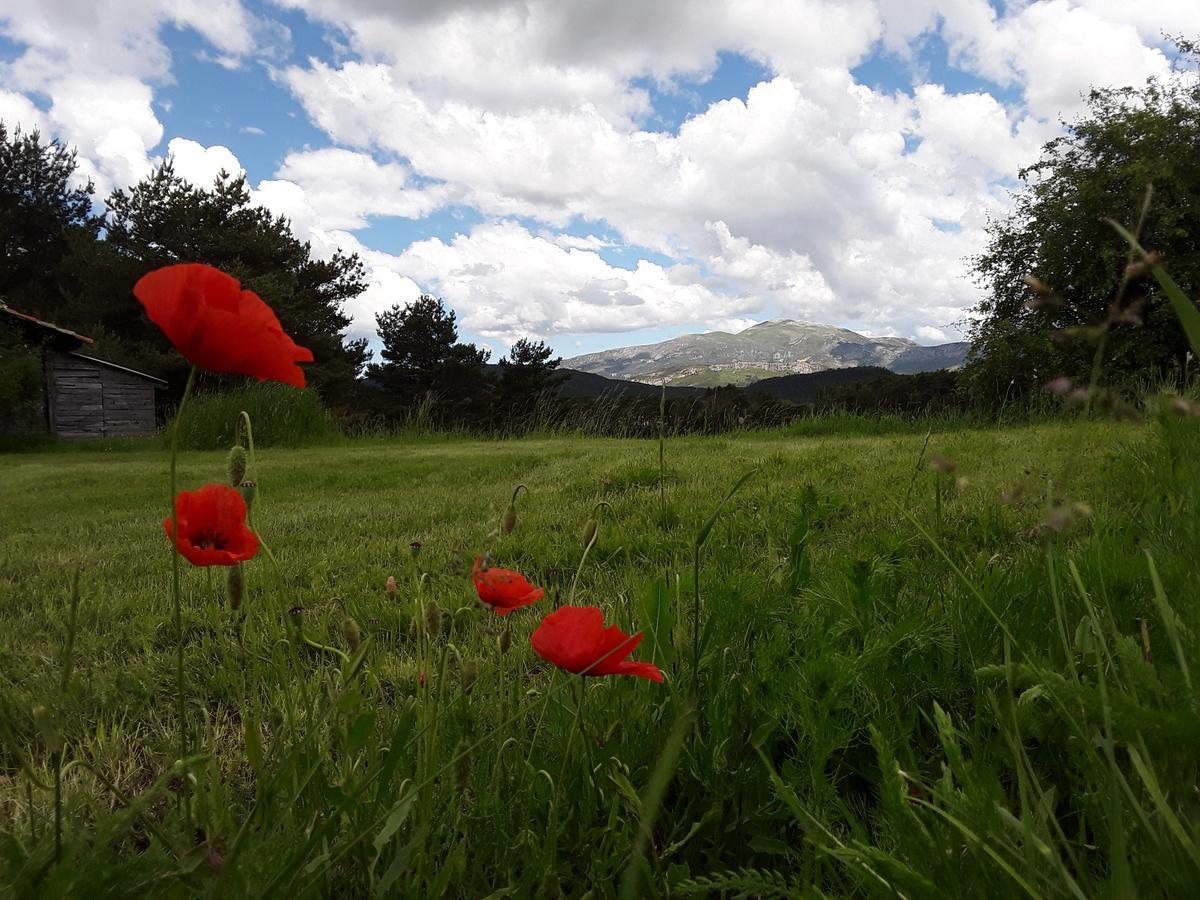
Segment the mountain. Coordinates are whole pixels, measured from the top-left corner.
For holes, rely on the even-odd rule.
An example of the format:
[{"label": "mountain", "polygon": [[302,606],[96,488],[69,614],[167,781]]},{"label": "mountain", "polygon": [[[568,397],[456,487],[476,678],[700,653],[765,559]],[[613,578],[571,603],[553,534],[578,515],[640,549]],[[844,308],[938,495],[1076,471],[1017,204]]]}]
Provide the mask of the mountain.
[{"label": "mountain", "polygon": [[774,320],[760,323],[735,334],[716,332],[685,335],[658,344],[627,347],[564,359],[563,367],[613,378],[655,384],[704,387],[731,384],[743,386],[778,375],[811,373],[832,369],[874,366],[905,373],[958,367],[964,359],[970,344],[963,342],[925,347],[903,338],[885,337],[871,338],[846,329],[791,320]]}]

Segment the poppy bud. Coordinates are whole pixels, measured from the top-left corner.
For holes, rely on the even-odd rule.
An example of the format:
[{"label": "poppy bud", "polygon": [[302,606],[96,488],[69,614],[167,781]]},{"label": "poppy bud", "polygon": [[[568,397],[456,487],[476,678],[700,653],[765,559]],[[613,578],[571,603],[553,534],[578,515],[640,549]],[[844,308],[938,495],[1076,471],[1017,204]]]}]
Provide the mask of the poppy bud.
[{"label": "poppy bud", "polygon": [[227,473],[229,484],[237,488],[244,480],[247,466],[247,452],[241,445],[235,445],[230,449],[227,459]]},{"label": "poppy bud", "polygon": [[510,534],[514,529],[516,522],[516,513],[515,506],[510,504],[505,513],[502,520],[502,530],[504,534]]},{"label": "poppy bud", "polygon": [[418,555],[422,547],[421,542],[415,540],[410,543],[410,553],[412,558],[415,559]]},{"label": "poppy bud", "polygon": [[252,481],[243,481],[238,486],[242,497],[248,509],[252,508],[255,501],[257,490],[256,483]]},{"label": "poppy bud", "polygon": [[341,623],[341,630],[343,638],[350,649],[352,653],[358,650],[362,642],[361,632],[357,623],[352,617],[347,616]]},{"label": "poppy bud", "polygon": [[431,640],[437,639],[442,633],[443,621],[443,609],[436,603],[430,603],[425,606],[425,625],[427,633]]},{"label": "poppy bud", "polygon": [[585,549],[591,545],[596,536],[598,527],[598,523],[596,519],[592,518],[586,522],[580,536],[581,546]]},{"label": "poppy bud", "polygon": [[498,639],[498,647],[501,654],[507,653],[507,652],[511,645],[511,631],[506,627],[501,633]]},{"label": "poppy bud", "polygon": [[239,609],[243,598],[244,586],[243,573],[241,564],[228,567],[227,576],[227,592],[230,608],[234,610]]},{"label": "poppy bud", "polygon": [[52,714],[48,708],[43,705],[37,705],[32,708],[32,713],[35,724],[49,750],[56,753],[61,749],[62,744],[57,725]]},{"label": "poppy bud", "polygon": [[479,664],[474,660],[468,660],[462,665],[460,676],[462,690],[464,695],[470,695],[478,678],[479,672]]},{"label": "poppy bud", "polygon": [[388,576],[386,583],[386,590],[389,600],[394,600],[396,589],[396,581],[394,576]]}]

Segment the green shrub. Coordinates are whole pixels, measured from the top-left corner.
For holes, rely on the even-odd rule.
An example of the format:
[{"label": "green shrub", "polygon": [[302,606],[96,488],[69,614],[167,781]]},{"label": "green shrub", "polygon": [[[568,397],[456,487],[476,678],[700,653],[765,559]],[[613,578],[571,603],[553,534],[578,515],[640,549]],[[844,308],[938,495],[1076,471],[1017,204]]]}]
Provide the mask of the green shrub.
[{"label": "green shrub", "polygon": [[[236,389],[201,393],[192,398],[184,412],[178,445],[185,449],[217,449],[230,446],[234,440],[241,412],[245,411],[251,419],[255,443],[259,446],[303,447],[334,443],[342,438],[341,432],[315,392],[272,383],[250,383]],[[169,427],[163,434],[169,441]]]}]

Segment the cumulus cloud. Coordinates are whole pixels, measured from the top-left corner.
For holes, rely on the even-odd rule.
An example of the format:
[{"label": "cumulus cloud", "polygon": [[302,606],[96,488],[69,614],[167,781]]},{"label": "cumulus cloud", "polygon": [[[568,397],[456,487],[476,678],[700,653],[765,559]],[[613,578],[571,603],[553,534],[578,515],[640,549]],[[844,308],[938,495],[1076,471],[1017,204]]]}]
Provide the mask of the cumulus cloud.
[{"label": "cumulus cloud", "polygon": [[459,235],[450,242],[434,239],[416,242],[383,264],[409,275],[429,290],[451,300],[464,326],[484,336],[507,340],[528,336],[544,337],[568,333],[617,332],[664,325],[699,325],[761,310],[761,303],[757,297],[734,296],[711,289],[695,277],[675,278],[671,268],[642,259],[631,270],[610,264],[596,251],[568,247],[531,233],[518,223],[507,221],[477,226],[467,235]]},{"label": "cumulus cloud", "polygon": [[[140,178],[161,150],[163,128],[153,112],[154,90],[172,78],[163,28],[190,28],[202,36],[204,57],[232,67],[261,56],[333,146],[281,149],[282,163],[253,189],[254,200],[287,217],[318,254],[357,250],[369,265],[369,289],[352,304],[355,335],[371,334],[375,312],[428,290],[442,295],[459,311],[465,327],[496,340],[657,327],[729,328],[766,315],[810,319],[931,341],[958,337],[955,325],[978,298],[965,261],[984,246],[986,220],[1007,211],[1010,179],[1078,108],[1089,85],[1139,84],[1170,66],[1163,31],[1200,33],[1200,5],[1190,0],[1137,5],[1111,0],[1030,0],[998,9],[987,0],[615,0],[602,4],[528,0],[274,0],[317,23],[338,47],[333,56],[283,63],[289,30],[236,0],[51,0],[6,8],[0,0],[0,32],[21,49],[0,71],[0,119],[41,127],[79,146],[83,171],[104,191]],[[768,73],[741,96],[712,103],[669,131],[658,128],[648,84],[667,91],[711,77],[722,53],[741,53]],[[418,220],[451,206],[471,208],[484,221],[463,234],[379,250],[368,232],[382,218]],[[208,185],[218,170],[241,171],[233,150],[172,135],[166,149],[185,178]],[[955,91],[919,71],[919,49],[935,36],[946,43],[952,64],[997,86],[995,90]],[[908,60],[914,74],[910,90],[876,90],[856,82],[850,70],[870,53],[882,50]],[[580,233],[580,221],[597,223],[596,234]]]},{"label": "cumulus cloud", "polygon": [[34,3],[0,2],[0,34],[20,48],[14,59],[0,65],[0,84],[7,92],[50,98],[44,119],[55,135],[79,148],[83,173],[93,178],[101,195],[114,187],[123,187],[142,177],[152,165],[152,152],[163,138],[163,128],[152,110],[153,86],[170,81],[170,54],[159,34],[164,26],[193,29],[224,58],[233,60],[253,50],[253,20],[238,0],[46,0]]},{"label": "cumulus cloud", "polygon": [[229,148],[218,145],[206,147],[194,141],[182,138],[173,138],[168,145],[168,155],[173,161],[175,170],[178,175],[194,185],[205,188],[211,187],[221,172],[235,177],[244,174],[244,170],[236,156]]}]

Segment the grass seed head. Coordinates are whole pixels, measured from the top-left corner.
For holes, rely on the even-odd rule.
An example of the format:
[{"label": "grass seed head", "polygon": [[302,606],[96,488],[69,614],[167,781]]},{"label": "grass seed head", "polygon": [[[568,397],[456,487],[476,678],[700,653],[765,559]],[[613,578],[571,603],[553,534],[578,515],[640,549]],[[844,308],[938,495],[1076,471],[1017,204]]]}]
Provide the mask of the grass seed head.
[{"label": "grass seed head", "polygon": [[1169,408],[1171,412],[1180,417],[1195,417],[1200,416],[1200,404],[1192,402],[1182,397],[1175,397],[1170,400]]},{"label": "grass seed head", "polygon": [[239,486],[245,479],[247,464],[247,454],[245,448],[240,445],[235,445],[230,449],[227,459],[227,473],[229,484],[235,487]]},{"label": "grass seed head", "polygon": [[362,642],[362,637],[360,629],[353,617],[347,616],[341,621],[341,632],[344,640],[352,653],[357,652]]},{"label": "grass seed head", "polygon": [[1164,257],[1162,253],[1158,251],[1154,251],[1148,254],[1146,258],[1138,259],[1126,266],[1125,273],[1126,278],[1132,279],[1142,277],[1148,274],[1153,268],[1161,263]]},{"label": "grass seed head", "polygon": [[957,468],[956,464],[948,458],[940,453],[936,451],[930,454],[929,461],[929,466],[934,472],[945,475],[952,474]]},{"label": "grass seed head", "polygon": [[598,527],[598,523],[596,519],[592,518],[585,523],[580,535],[580,542],[582,547],[586,549],[595,539]]},{"label": "grass seed head", "polygon": [[394,576],[388,576],[385,586],[386,592],[389,600],[394,602],[397,584]]}]

